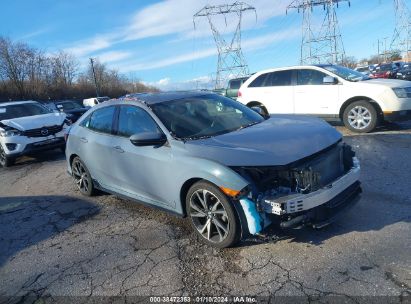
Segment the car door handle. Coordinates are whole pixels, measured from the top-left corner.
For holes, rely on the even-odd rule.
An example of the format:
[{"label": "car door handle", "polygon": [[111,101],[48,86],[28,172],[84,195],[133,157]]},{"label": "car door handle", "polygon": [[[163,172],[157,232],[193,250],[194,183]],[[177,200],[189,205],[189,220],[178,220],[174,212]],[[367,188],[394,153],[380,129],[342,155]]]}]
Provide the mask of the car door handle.
[{"label": "car door handle", "polygon": [[112,148],[114,149],[114,150],[120,153],[124,153],[124,151],[120,146],[116,146]]},{"label": "car door handle", "polygon": [[82,137],[80,139],[81,142],[85,143],[89,142],[88,141],[86,138]]}]

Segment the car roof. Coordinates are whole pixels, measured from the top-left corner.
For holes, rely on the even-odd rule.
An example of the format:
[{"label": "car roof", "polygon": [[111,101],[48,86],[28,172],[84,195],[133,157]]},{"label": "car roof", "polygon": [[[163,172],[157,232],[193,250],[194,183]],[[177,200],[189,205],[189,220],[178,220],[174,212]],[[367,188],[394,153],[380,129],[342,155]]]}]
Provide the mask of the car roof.
[{"label": "car roof", "polygon": [[0,106],[6,106],[10,105],[23,104],[34,103],[38,103],[38,102],[31,100],[27,101],[21,101],[5,102],[0,102]]},{"label": "car roof", "polygon": [[110,103],[117,101],[139,101],[149,105],[154,104],[161,103],[173,100],[180,99],[198,97],[208,95],[217,95],[209,91],[175,91],[173,92],[168,92],[146,93],[138,93],[128,94],[124,96],[117,99],[111,100]]}]

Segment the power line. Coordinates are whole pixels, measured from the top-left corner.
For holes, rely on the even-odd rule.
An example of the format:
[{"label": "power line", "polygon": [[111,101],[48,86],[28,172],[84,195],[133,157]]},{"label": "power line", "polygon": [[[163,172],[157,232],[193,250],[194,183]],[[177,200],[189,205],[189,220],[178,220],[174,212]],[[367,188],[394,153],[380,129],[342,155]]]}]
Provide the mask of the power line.
[{"label": "power line", "polygon": [[[345,55],[345,51],[338,23],[336,8],[338,8],[340,2],[348,2],[350,7],[350,0],[295,0],[287,7],[287,11],[291,9],[297,9],[298,12],[302,11],[303,15],[302,29],[301,58],[300,60],[301,64],[339,63],[344,61]],[[318,29],[315,24],[314,8],[322,5],[324,13],[324,17],[320,27]]]},{"label": "power line", "polygon": [[[195,20],[200,17],[207,17],[218,52],[218,57],[215,87],[217,89],[224,88],[227,80],[230,78],[244,76],[249,74],[249,70],[241,49],[241,30],[242,16],[245,11],[252,11],[256,12],[255,8],[243,2],[236,1],[232,4],[226,4],[215,6],[207,5],[199,11],[193,16],[194,28],[195,26]],[[237,19],[235,30],[230,40],[226,41],[213,19],[213,17],[220,15],[224,16],[225,23],[227,27],[227,15],[235,15]]]}]

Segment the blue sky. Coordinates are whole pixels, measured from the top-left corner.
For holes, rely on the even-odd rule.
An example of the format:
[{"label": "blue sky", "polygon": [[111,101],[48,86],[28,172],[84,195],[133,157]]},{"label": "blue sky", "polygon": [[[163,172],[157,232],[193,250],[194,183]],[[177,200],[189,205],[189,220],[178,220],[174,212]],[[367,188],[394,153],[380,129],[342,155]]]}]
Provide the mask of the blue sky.
[{"label": "blue sky", "polygon": [[[192,16],[206,4],[217,4],[228,3],[223,0],[170,0],[164,1],[132,0],[14,0],[2,2],[0,13],[0,35],[7,36],[14,40],[24,41],[49,53],[64,50],[75,54],[84,67],[88,63],[88,57],[96,57],[109,66],[129,76],[164,89],[179,89],[207,82],[215,71],[217,58],[216,52],[210,29],[206,20],[198,20],[194,30]],[[243,18],[243,52],[251,72],[273,67],[286,66],[298,64],[300,48],[302,15],[293,10],[285,15],[285,9],[292,0],[250,0],[245,1],[257,8],[257,22],[253,13],[246,13]],[[346,3],[341,3],[337,12],[347,56],[354,56],[361,59],[377,52],[377,40],[392,36],[394,25],[393,0],[351,0],[351,7]],[[234,23],[227,19],[227,28],[221,20],[217,20],[223,30],[229,33]],[[388,47],[391,38],[386,40]],[[318,14],[323,8],[317,8]]]}]

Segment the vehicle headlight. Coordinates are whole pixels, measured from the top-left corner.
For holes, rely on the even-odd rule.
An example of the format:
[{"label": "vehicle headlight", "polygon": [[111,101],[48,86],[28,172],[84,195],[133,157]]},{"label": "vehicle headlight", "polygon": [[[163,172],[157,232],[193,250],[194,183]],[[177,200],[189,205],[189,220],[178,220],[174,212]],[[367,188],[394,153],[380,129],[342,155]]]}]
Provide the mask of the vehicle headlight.
[{"label": "vehicle headlight", "polygon": [[8,137],[17,136],[21,135],[21,132],[15,129],[12,129],[8,130],[0,131],[0,136],[4,137]]},{"label": "vehicle headlight", "polygon": [[407,90],[404,88],[393,88],[394,93],[395,93],[398,98],[405,98],[409,97],[407,95]]}]

